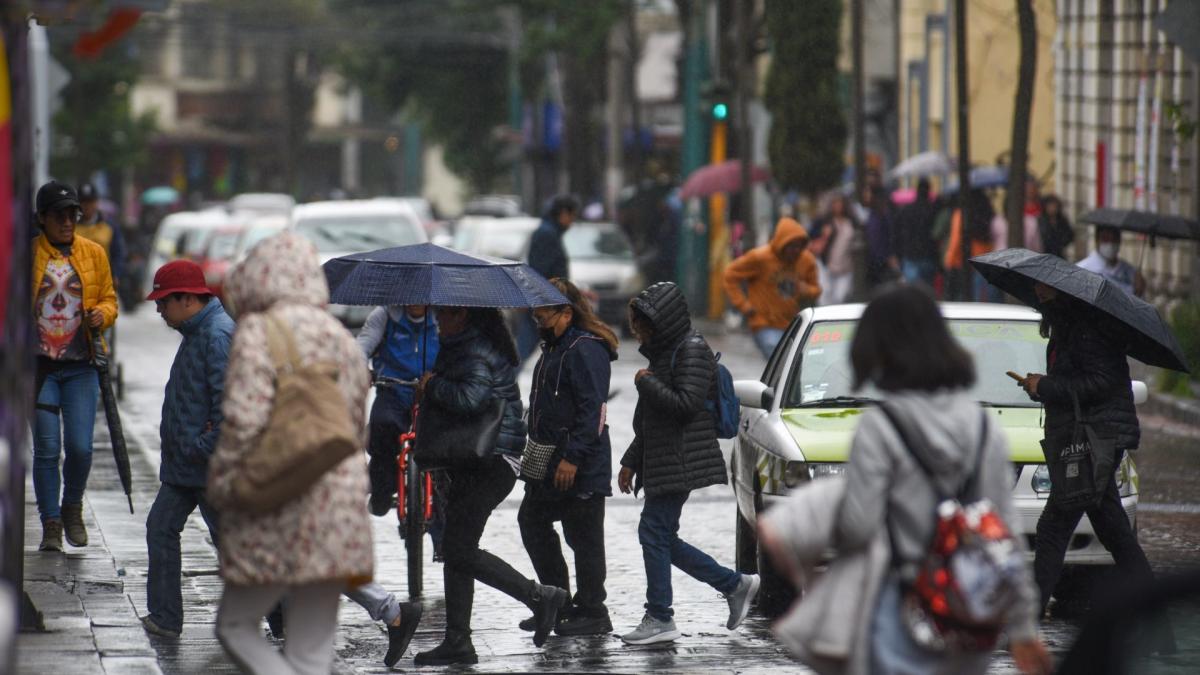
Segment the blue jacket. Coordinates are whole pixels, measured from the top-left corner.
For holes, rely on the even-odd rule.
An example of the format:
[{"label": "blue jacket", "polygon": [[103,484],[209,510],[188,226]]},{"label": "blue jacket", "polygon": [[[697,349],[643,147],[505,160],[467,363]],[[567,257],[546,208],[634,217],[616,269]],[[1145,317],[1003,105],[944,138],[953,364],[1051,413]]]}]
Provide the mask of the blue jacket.
[{"label": "blue jacket", "polygon": [[516,379],[516,366],[475,328],[469,327],[460,334],[442,339],[438,356],[433,369],[436,375],[427,383],[425,396],[445,408],[461,413],[464,419],[483,413],[485,404],[495,398],[505,399],[507,404],[495,450],[496,454],[521,455],[525,446],[526,426],[523,420],[523,407]]},{"label": "blue jacket", "polygon": [[555,341],[543,345],[542,354],[535,368],[530,399],[529,430],[531,438],[544,443],[554,443],[558,448],[547,473],[546,486],[553,489],[553,475],[559,459],[564,459],[577,467],[574,492],[611,496],[612,456],[608,426],[605,418],[611,371],[611,363],[618,357],[601,338],[571,326]]},{"label": "blue jacket", "polygon": [[[439,349],[439,338],[433,317],[427,314],[427,321],[413,321],[402,307],[379,307],[372,311],[356,339],[370,362],[375,375],[404,380],[417,380],[425,372],[433,368]],[[414,391],[413,387],[394,387],[393,391],[402,407],[411,407]]]},{"label": "blue jacket", "polygon": [[556,277],[569,278],[569,266],[567,254],[562,240],[564,232],[558,224],[548,219],[544,219],[532,235],[528,259],[528,264],[547,279],[551,279]]},{"label": "blue jacket", "polygon": [[221,407],[228,353],[235,325],[217,298],[212,298],[202,310],[177,329],[184,336],[172,366],[163,405],[160,428],[162,458],[159,479],[164,483],[188,487],[202,487],[206,484],[208,459],[214,451],[223,417]]}]

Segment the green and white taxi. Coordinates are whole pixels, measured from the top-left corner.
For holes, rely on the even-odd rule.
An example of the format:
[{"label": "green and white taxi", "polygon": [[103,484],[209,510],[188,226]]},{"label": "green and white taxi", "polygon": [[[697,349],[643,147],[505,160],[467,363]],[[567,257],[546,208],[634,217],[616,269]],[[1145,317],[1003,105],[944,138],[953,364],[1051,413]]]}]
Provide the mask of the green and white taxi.
[{"label": "green and white taxi", "polygon": [[[853,392],[849,349],[864,305],[852,304],[806,309],[795,317],[758,380],[737,380],[734,385],[741,403],[740,425],[730,464],[738,511],[736,554],[739,570],[761,572],[766,599],[787,595],[786,585],[774,575],[758,547],[753,526],[758,513],[799,484],[843,473],[859,417],[879,394],[871,388]],[[1013,466],[1013,495],[1020,521],[1014,525],[1032,547],[1037,521],[1049,494],[1050,480],[1042,450],[1044,412],[1006,375],[1006,371],[1044,373],[1046,340],[1039,333],[1040,314],[1027,307],[981,303],[945,303],[940,306],[952,333],[976,360],[977,381],[972,393],[1007,434]],[[1114,562],[1095,535],[1085,515],[1069,543],[1067,565],[1106,565]],[[1138,479],[1134,463],[1127,456],[1116,471],[1123,505],[1136,530]],[[1144,383],[1133,382],[1135,402],[1142,403],[1147,396]]]}]

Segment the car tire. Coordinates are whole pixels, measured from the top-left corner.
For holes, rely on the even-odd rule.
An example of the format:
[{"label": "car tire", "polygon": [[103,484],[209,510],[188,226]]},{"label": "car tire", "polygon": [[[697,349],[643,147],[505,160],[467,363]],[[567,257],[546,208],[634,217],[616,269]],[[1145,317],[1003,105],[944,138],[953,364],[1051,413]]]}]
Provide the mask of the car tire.
[{"label": "car tire", "polygon": [[797,592],[790,582],[775,570],[769,558],[761,547],[757,547],[757,567],[760,580],[760,588],[757,598],[757,608],[760,614],[772,619],[782,616],[791,606],[797,598]]},{"label": "car tire", "polygon": [[758,550],[756,533],[753,526],[745,520],[735,505],[736,528],[735,533],[735,561],[736,571],[743,574],[754,574],[758,572]]}]

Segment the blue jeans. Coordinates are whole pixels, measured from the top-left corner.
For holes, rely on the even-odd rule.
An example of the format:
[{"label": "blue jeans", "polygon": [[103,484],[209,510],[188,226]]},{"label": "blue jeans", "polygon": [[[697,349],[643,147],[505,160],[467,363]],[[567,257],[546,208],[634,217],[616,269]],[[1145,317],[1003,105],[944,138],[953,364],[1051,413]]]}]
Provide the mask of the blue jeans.
[{"label": "blue jeans", "polygon": [[919,281],[932,286],[936,273],[937,269],[933,260],[925,259],[905,259],[902,263],[902,269],[904,278],[907,282],[912,283]]},{"label": "blue jeans", "polygon": [[[37,399],[33,438],[33,482],[41,520],[61,518],[61,504],[81,504],[92,462],[94,424],[99,394],[98,373],[91,364],[78,364],[47,372]],[[60,481],[59,455],[65,454]]]},{"label": "blue jeans", "polygon": [[755,343],[764,357],[769,359],[786,331],[782,329],[766,328],[755,330],[753,334]]},{"label": "blue jeans", "polygon": [[183,624],[183,608],[181,586],[181,551],[180,536],[190,515],[198,507],[210,533],[214,546],[218,543],[217,533],[218,519],[217,513],[207,502],[203,488],[179,486],[163,482],[147,517],[146,534],[149,561],[147,583],[147,609],[154,622],[161,627],[173,631],[181,631]]},{"label": "blue jeans", "polygon": [[647,580],[646,609],[648,614],[661,621],[670,620],[674,613],[671,607],[673,600],[671,577],[671,565],[677,567],[694,578],[707,584],[725,595],[735,590],[742,575],[717,563],[712,557],[680,539],[678,533],[681,511],[690,493],[681,493],[646,497],[638,528],[639,541],[642,547]]}]

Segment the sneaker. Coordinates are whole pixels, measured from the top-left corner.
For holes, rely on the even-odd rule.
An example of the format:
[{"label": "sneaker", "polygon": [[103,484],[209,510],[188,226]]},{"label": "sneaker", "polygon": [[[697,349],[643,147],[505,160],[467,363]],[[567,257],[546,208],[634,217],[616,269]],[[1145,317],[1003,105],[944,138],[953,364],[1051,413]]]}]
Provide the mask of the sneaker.
[{"label": "sneaker", "polygon": [[478,658],[469,635],[447,635],[441,644],[429,651],[418,653],[413,660],[416,666],[440,666],[456,664],[478,664]]},{"label": "sneaker", "polygon": [[177,631],[172,631],[157,624],[150,615],[146,615],[139,618],[146,632],[152,635],[169,638],[176,638],[180,637],[181,633]]},{"label": "sneaker", "polygon": [[656,619],[647,613],[634,631],[621,636],[623,643],[634,645],[642,645],[673,641],[681,637],[681,633],[671,619],[664,621]]},{"label": "sneaker", "polygon": [[747,616],[752,602],[758,593],[760,586],[760,576],[756,575],[742,575],[737,585],[733,591],[725,596],[729,607],[729,615],[726,626],[730,631],[737,628]]},{"label": "sneaker", "polygon": [[531,599],[533,604],[535,623],[533,639],[535,646],[541,647],[550,633],[555,628],[560,609],[566,605],[570,597],[567,591],[558,587],[535,584]]},{"label": "sneaker", "polygon": [[43,521],[43,534],[41,542],[39,546],[39,551],[63,552],[63,522],[59,519],[51,518]]},{"label": "sneaker", "polygon": [[65,532],[66,541],[74,547],[82,547],[88,545],[88,536],[82,518],[82,503],[78,504],[63,504],[61,508],[62,520]]},{"label": "sneaker", "polygon": [[400,604],[401,613],[399,625],[387,625],[388,639],[388,648],[384,658],[384,664],[390,668],[396,664],[407,649],[421,620],[423,608],[420,602],[408,602]]},{"label": "sneaker", "polygon": [[595,635],[611,633],[613,629],[611,621],[608,615],[594,616],[589,616],[577,614],[560,619],[555,630],[556,634],[560,636],[574,636]]}]

